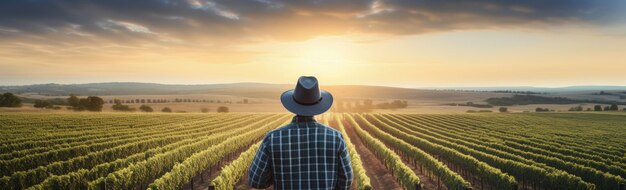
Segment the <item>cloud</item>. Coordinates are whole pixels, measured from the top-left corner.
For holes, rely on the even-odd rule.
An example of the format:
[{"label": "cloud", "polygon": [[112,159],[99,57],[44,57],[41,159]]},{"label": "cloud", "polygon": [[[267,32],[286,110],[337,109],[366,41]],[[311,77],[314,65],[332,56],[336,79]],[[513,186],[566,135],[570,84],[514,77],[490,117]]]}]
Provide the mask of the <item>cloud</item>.
[{"label": "cloud", "polygon": [[341,1],[327,0],[139,0],[96,0],[92,1],[70,0],[49,1],[25,0],[0,2],[0,41],[23,41],[55,44],[61,43],[92,44],[96,41],[127,45],[151,43],[193,43],[228,44],[269,39],[276,40],[289,40],[306,39],[317,36],[357,33],[368,33],[402,35],[455,30],[512,27],[540,27],[573,23],[605,25],[616,22],[617,14],[624,8],[622,0],[503,0],[450,0],[446,1],[432,0],[345,0]]}]

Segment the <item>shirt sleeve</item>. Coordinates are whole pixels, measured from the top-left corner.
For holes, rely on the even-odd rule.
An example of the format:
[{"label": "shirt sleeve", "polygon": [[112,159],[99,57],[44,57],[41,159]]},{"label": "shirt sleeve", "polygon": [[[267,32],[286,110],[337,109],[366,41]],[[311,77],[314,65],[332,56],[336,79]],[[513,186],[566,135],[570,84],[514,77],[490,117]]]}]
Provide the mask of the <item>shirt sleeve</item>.
[{"label": "shirt sleeve", "polygon": [[344,190],[349,190],[353,180],[353,173],[352,169],[351,162],[346,144],[342,137],[341,139],[340,137],[339,150],[339,165],[337,189]]},{"label": "shirt sleeve", "polygon": [[267,188],[273,184],[273,178],[272,163],[270,158],[269,145],[269,135],[264,139],[259,148],[249,169],[248,174],[249,180],[248,182],[250,187],[259,189],[263,189]]}]

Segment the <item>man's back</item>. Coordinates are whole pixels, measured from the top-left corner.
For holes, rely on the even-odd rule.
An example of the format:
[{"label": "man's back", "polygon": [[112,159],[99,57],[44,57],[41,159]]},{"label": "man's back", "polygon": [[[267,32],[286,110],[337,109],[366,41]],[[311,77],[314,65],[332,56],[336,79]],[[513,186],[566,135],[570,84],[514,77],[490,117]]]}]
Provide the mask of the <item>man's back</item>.
[{"label": "man's back", "polygon": [[340,132],[316,122],[309,116],[296,116],[290,124],[268,133],[263,142],[250,168],[249,174],[250,186],[256,188],[265,188],[273,184],[275,189],[348,189],[352,181],[352,171],[349,157],[345,143]]}]

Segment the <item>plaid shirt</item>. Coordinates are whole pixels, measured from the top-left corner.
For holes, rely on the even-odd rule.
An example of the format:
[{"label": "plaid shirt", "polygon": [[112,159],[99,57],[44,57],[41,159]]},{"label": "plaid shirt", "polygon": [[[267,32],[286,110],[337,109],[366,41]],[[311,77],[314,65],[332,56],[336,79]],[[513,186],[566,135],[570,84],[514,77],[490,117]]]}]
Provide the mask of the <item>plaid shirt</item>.
[{"label": "plaid shirt", "polygon": [[347,189],[351,186],[353,174],[347,147],[341,133],[336,130],[316,122],[313,117],[295,116],[290,124],[269,132],[265,137],[249,169],[248,175],[249,179],[249,186],[261,189],[266,188],[273,184],[275,189]]}]

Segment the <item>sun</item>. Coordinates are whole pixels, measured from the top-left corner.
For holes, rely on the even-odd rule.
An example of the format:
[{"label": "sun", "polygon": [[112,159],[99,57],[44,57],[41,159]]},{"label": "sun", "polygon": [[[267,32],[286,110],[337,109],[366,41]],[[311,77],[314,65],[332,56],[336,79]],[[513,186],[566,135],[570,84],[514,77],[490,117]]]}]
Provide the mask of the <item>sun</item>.
[{"label": "sun", "polygon": [[325,65],[339,66],[351,62],[352,52],[352,43],[346,39],[338,37],[322,37],[306,41],[300,44],[295,56],[296,58],[296,63],[302,64]]}]

